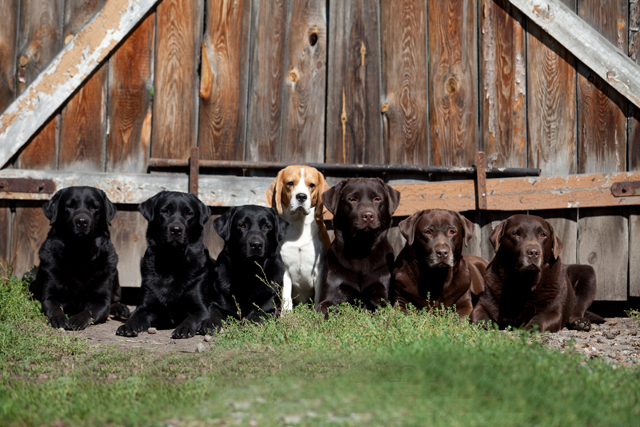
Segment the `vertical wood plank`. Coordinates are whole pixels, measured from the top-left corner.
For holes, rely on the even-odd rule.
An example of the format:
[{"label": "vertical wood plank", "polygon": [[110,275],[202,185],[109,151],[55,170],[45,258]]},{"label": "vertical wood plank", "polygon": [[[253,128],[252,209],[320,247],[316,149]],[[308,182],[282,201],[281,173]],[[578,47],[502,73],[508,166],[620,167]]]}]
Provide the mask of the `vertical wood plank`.
[{"label": "vertical wood plank", "polygon": [[288,35],[285,47],[284,87],[282,97],[282,124],[280,161],[293,163],[316,162],[324,162],[326,94],[327,37],[327,0],[289,0],[287,21]]},{"label": "vertical wood plank", "polygon": [[251,0],[207,0],[207,11],[204,39],[202,45],[202,59],[201,70],[199,128],[198,144],[201,159],[216,160],[244,160],[247,97],[249,68],[249,50],[251,14]]},{"label": "vertical wood plank", "polygon": [[629,297],[640,297],[640,216],[640,208],[636,207],[629,208],[629,291]]},{"label": "vertical wood plank", "polygon": [[203,17],[203,0],[165,0],[157,6],[155,74],[155,97],[153,105],[152,141],[152,156],[162,158],[175,158],[188,159],[190,147],[196,145],[197,130],[199,77],[198,69]]},{"label": "vertical wood plank", "polygon": [[427,59],[427,7],[426,0],[404,0],[400,2],[388,0],[382,0],[381,6],[382,50],[382,77],[384,96],[383,110],[385,123],[385,142],[387,150],[387,162],[391,164],[412,164],[425,165],[429,163],[429,144],[427,83],[429,79]]},{"label": "vertical wood plank", "polygon": [[478,126],[477,33],[477,0],[442,1],[438,0],[428,0],[429,50],[429,110],[431,134],[431,163],[435,165],[453,165],[467,166],[473,164],[478,146]]},{"label": "vertical wood plank", "polygon": [[124,287],[140,287],[141,283],[140,262],[147,248],[146,237],[147,222],[134,206],[126,206],[120,205],[110,228],[111,234],[111,240],[119,257],[118,262],[118,269],[120,284]]},{"label": "vertical wood plank", "polygon": [[145,173],[148,165],[151,131],[152,105],[154,36],[155,28],[155,14],[150,14],[118,49],[109,61],[108,78],[109,95],[108,108],[109,132],[107,146],[107,172]]},{"label": "vertical wood plank", "polygon": [[[627,103],[624,97],[591,71],[583,63],[578,64],[578,106],[579,128],[578,134],[579,152],[579,173],[613,172],[626,170],[626,119]],[[578,15],[610,41],[625,55],[628,47],[627,21],[628,17],[628,0],[610,0],[605,2],[598,0],[578,0]]]},{"label": "vertical wood plank", "polygon": [[379,3],[372,0],[330,0],[328,85],[326,144],[326,161],[330,163],[364,163],[377,164],[385,162],[382,137],[380,64],[381,62],[379,16]]},{"label": "vertical wood plank", "polygon": [[246,160],[259,161],[280,161],[280,147],[284,58],[287,30],[287,0],[253,0],[252,22],[251,61],[251,72],[249,88],[249,95]]},{"label": "vertical wood plank", "polygon": [[26,202],[16,202],[16,211],[12,223],[11,241],[12,265],[14,275],[20,277],[35,265],[39,264],[38,252],[48,233],[50,228],[49,221],[45,216],[41,208],[42,202]]},{"label": "vertical wood plank", "polygon": [[0,113],[2,113],[5,109],[15,98],[17,89],[16,86],[16,77],[17,27],[20,7],[20,2],[15,0],[0,0],[0,10],[2,10],[5,18],[3,23],[0,27]]},{"label": "vertical wood plank", "polygon": [[472,255],[482,257],[482,229],[480,221],[481,221],[481,213],[477,211],[472,212],[465,212],[462,214],[474,224],[474,233],[472,237],[469,241],[467,246],[463,245],[462,254],[468,255]]},{"label": "vertical wood plank", "polygon": [[[640,170],[640,109],[631,103],[629,104],[628,140],[628,168],[631,172]],[[640,55],[637,54],[640,47],[640,5],[638,0],[630,0],[629,5],[629,46],[628,53],[631,59],[640,65]]]},{"label": "vertical wood plank", "polygon": [[0,264],[6,266],[10,266],[11,254],[11,213],[8,201],[0,201],[0,228],[4,232],[0,234]]},{"label": "vertical wood plank", "polygon": [[106,2],[106,0],[66,0],[65,9],[65,20],[64,35],[65,39],[70,35],[74,36],[102,9]]},{"label": "vertical wood plank", "polygon": [[[528,99],[529,167],[540,168],[543,176],[553,176],[577,173],[577,151],[576,78],[576,61],[574,56],[533,22],[528,22],[528,79],[529,95]],[[562,0],[565,5],[575,11],[575,0]]]},{"label": "vertical wood plank", "polygon": [[480,73],[482,92],[482,134],[483,150],[489,159],[488,163],[498,167],[527,167],[526,104],[526,59],[524,21],[524,15],[515,7],[505,0],[481,0],[481,38],[480,42],[481,50]]}]

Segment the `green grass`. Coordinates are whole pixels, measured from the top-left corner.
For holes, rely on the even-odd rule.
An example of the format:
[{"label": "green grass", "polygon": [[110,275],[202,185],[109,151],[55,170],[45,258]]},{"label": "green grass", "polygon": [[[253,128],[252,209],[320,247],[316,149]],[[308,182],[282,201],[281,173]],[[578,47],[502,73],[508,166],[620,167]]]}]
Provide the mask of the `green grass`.
[{"label": "green grass", "polygon": [[33,328],[39,332],[25,336],[11,335],[3,346],[0,362],[0,425],[51,425],[62,422],[70,426],[91,425],[244,425],[277,426],[287,425],[396,426],[521,425],[564,426],[581,425],[606,426],[637,425],[640,418],[640,373],[638,369],[614,368],[598,360],[586,360],[577,354],[546,350],[540,342],[542,337],[481,330],[461,321],[450,311],[428,314],[412,311],[406,316],[389,307],[373,315],[347,306],[326,322],[309,308],[299,307],[285,317],[258,325],[235,323],[227,326],[211,350],[204,353],[162,355],[105,348],[95,349],[83,343],[71,342],[47,326],[19,281],[4,281],[0,297],[3,331],[6,325]]},{"label": "green grass", "polygon": [[630,309],[625,311],[628,317],[632,318],[637,321],[640,321],[640,310],[634,309]]}]

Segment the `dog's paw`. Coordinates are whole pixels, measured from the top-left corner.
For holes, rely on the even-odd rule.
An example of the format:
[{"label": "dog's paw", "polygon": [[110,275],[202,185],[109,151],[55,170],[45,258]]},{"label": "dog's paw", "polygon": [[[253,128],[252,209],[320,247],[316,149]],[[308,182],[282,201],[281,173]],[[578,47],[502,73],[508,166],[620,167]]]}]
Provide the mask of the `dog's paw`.
[{"label": "dog's paw", "polygon": [[591,322],[587,318],[581,317],[576,317],[569,322],[569,329],[571,329],[581,331],[585,331],[587,332],[591,330]]},{"label": "dog's paw", "polygon": [[83,312],[72,316],[68,320],[67,329],[76,331],[80,330],[84,330],[89,324],[90,320],[90,316]]},{"label": "dog's paw", "polygon": [[173,331],[172,336],[173,339],[191,338],[191,337],[195,336],[196,330],[196,329],[193,325],[189,324],[185,325],[186,324],[181,324]]},{"label": "dog's paw", "polygon": [[128,318],[130,314],[130,310],[129,309],[126,305],[119,303],[115,303],[111,305],[110,314],[115,317],[118,318]]},{"label": "dog's paw", "polygon": [[128,337],[137,337],[139,332],[141,332],[143,329],[139,323],[131,320],[126,323],[118,328],[116,332],[116,335]]},{"label": "dog's paw", "polygon": [[220,332],[222,326],[221,322],[219,325],[210,319],[206,319],[208,320],[203,321],[199,327],[198,330],[198,334],[203,335],[211,334],[214,332]]},{"label": "dog's paw", "polygon": [[68,321],[67,317],[63,315],[58,315],[60,316],[53,316],[49,318],[49,323],[52,327],[57,329],[60,328],[64,329],[68,329]]}]

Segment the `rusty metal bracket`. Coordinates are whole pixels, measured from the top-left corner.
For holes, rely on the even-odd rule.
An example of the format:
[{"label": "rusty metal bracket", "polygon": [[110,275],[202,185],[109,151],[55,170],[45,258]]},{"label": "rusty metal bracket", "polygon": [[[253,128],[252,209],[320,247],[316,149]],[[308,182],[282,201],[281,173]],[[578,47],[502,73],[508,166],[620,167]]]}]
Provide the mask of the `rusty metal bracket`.
[{"label": "rusty metal bracket", "polygon": [[53,194],[56,190],[56,185],[54,181],[50,179],[15,178],[4,178],[0,180],[0,192],[25,193]]},{"label": "rusty metal bracket", "polygon": [[190,152],[189,165],[189,183],[188,185],[189,189],[189,193],[196,195],[196,197],[198,196],[199,178],[199,147],[192,147]]},{"label": "rusty metal bracket", "polygon": [[616,197],[621,197],[640,196],[640,181],[629,181],[627,182],[620,182],[614,183],[611,187],[611,193]]},{"label": "rusty metal bracket", "polygon": [[486,162],[485,153],[481,151],[477,152],[476,177],[476,192],[477,210],[487,210],[486,187]]}]

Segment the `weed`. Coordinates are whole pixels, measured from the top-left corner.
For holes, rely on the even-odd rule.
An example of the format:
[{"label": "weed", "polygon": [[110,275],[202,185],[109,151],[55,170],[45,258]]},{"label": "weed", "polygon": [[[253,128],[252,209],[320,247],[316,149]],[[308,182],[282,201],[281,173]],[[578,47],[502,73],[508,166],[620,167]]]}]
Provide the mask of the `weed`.
[{"label": "weed", "polygon": [[640,310],[634,309],[628,309],[630,310],[626,310],[625,313],[628,317],[632,318],[637,321],[640,321]]}]

